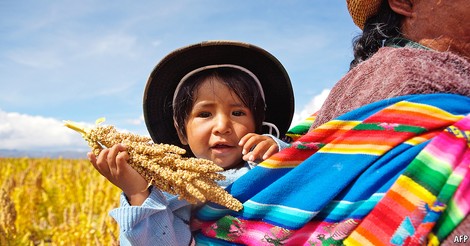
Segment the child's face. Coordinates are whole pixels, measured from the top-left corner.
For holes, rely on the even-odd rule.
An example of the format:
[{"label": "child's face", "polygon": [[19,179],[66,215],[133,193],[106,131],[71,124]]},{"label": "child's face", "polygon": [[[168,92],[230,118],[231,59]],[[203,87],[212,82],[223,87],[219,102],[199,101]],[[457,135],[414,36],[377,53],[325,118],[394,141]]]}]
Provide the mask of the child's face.
[{"label": "child's face", "polygon": [[244,135],[255,131],[255,125],[254,118],[250,109],[245,106],[242,102],[228,87],[221,83],[216,79],[211,79],[203,82],[196,93],[196,99],[186,122],[187,143],[196,157],[201,158],[208,159],[225,169],[233,168],[242,163],[242,147],[238,146],[239,141]]}]

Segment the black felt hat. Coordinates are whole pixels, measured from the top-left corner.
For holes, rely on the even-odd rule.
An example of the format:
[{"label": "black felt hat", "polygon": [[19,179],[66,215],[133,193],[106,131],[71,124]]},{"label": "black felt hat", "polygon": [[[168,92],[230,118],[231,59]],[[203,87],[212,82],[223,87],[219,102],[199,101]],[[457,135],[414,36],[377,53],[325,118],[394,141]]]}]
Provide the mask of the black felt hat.
[{"label": "black felt hat", "polygon": [[229,64],[242,67],[250,71],[257,77],[261,84],[265,95],[266,112],[264,121],[275,124],[279,130],[282,138],[290,126],[294,111],[294,97],[291,83],[288,74],[282,65],[275,57],[265,50],[259,47],[246,43],[234,41],[206,41],[178,49],[172,52],[165,57],[155,66],[148,79],[144,93],[143,102],[143,112],[147,128],[154,142],[171,144],[183,147],[179,140],[174,124],[172,103],[175,90],[183,77],[192,71],[199,68],[212,65]]}]

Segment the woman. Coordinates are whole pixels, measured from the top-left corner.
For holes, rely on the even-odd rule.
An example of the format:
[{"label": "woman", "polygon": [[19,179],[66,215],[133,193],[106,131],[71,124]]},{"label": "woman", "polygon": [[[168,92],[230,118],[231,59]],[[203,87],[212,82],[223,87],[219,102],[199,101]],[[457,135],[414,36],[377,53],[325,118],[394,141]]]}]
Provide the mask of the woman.
[{"label": "woman", "polygon": [[[354,59],[351,63],[351,68],[373,56],[382,46],[414,48],[410,54],[399,54],[386,58],[391,54],[384,52],[375,59],[388,63],[377,68],[377,64],[371,64],[369,69],[364,74],[375,72],[377,76],[385,77],[386,81],[382,80],[362,78],[351,83],[358,75],[355,71],[346,75],[336,86],[326,101],[313,127],[317,126],[354,108],[386,98],[409,94],[446,92],[469,95],[470,90],[468,86],[468,72],[461,68],[459,64],[468,62],[470,58],[470,28],[468,24],[470,20],[470,2],[464,0],[448,2],[444,2],[437,0],[384,1],[378,0],[348,0],[348,7],[354,22],[363,30],[363,34],[354,41]],[[407,71],[409,76],[416,76],[409,71],[414,64],[417,68],[423,64],[434,67],[423,68],[426,72],[433,71],[445,63],[421,63],[427,59],[432,59],[429,53],[422,54],[421,50],[431,50],[445,52],[441,54],[441,60],[447,59],[447,55],[459,58],[454,67],[432,77],[433,74],[427,74],[423,80],[415,79],[405,83],[400,77]],[[448,77],[453,73],[460,74],[459,79],[464,82],[459,82],[464,88],[442,80],[437,76]],[[420,60],[405,62],[399,61],[410,56],[417,56]],[[347,91],[359,91],[347,95]],[[397,73],[397,69],[401,69],[401,73]],[[383,90],[384,86],[388,87]]]},{"label": "woman", "polygon": [[453,231],[459,231],[459,224],[468,216],[470,205],[469,137],[470,127],[470,25],[470,2],[465,0],[450,1],[428,0],[347,0],[348,7],[354,21],[365,33],[354,42],[355,58],[351,65],[352,69],[334,87],[307,133],[308,127],[301,125],[292,129],[293,145],[263,162],[228,188],[234,196],[243,202],[244,208],[241,212],[228,214],[218,213],[204,208],[200,210],[193,225],[198,231],[197,243],[216,244],[224,241],[253,245],[273,244],[294,245],[344,244],[349,245],[402,245],[441,244],[445,239],[453,241],[449,234]]}]

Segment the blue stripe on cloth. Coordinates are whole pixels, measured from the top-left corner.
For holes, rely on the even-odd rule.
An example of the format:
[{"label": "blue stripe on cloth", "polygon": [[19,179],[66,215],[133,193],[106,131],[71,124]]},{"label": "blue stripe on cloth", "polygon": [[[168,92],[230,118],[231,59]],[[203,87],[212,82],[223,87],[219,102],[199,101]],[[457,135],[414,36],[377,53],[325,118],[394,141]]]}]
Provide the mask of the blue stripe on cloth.
[{"label": "blue stripe on cloth", "polygon": [[295,229],[311,220],[317,213],[294,208],[290,207],[268,204],[262,204],[254,202],[250,200],[245,203],[244,204],[243,214],[241,218],[256,218],[261,212],[263,215],[263,220],[272,223],[276,225],[282,225],[289,229]]},{"label": "blue stripe on cloth", "polygon": [[201,209],[197,211],[197,217],[200,219],[207,221],[212,220],[216,220],[226,215],[231,215],[236,216],[239,214],[236,212],[231,210],[213,203],[208,203],[207,205],[202,207]]},{"label": "blue stripe on cloth", "polygon": [[355,202],[341,201],[332,201],[323,209],[322,209],[315,219],[323,219],[329,222],[339,222],[349,218],[362,218],[370,212],[373,208],[383,197],[386,193],[377,193],[372,195],[369,199]]},{"label": "blue stripe on cloth", "polygon": [[[341,191],[341,188],[353,180],[369,166],[367,165],[378,157],[361,154],[350,154],[316,153],[298,166],[282,177],[275,180],[271,180],[272,184],[251,198],[250,200],[262,204],[275,204],[312,212],[317,211],[321,208]],[[303,194],[301,197],[296,194]],[[318,189],[318,187],[323,187],[323,189]]]}]

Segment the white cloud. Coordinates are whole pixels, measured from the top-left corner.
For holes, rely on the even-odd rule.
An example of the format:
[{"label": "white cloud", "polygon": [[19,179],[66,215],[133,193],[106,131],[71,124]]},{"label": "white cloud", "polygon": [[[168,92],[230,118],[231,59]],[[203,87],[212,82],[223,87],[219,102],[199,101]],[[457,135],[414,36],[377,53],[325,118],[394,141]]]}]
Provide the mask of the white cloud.
[{"label": "white cloud", "polygon": [[294,126],[314,113],[320,109],[324,102],[330,92],[330,89],[325,89],[318,95],[314,96],[312,100],[304,106],[304,107],[300,112],[296,112],[294,115],[291,126]]},{"label": "white cloud", "polygon": [[21,50],[17,50],[11,51],[7,55],[13,62],[30,67],[38,69],[50,69],[62,66],[63,62],[61,56],[54,51],[50,50],[42,50],[25,49]]},{"label": "white cloud", "polygon": [[125,55],[129,57],[135,57],[136,55],[134,52],[136,45],[136,37],[132,36],[123,33],[121,34],[114,34],[104,35],[99,37],[94,40],[85,44],[80,44],[83,46],[88,46],[88,49],[83,49],[89,51],[85,53],[86,56],[107,55],[105,54],[112,55]]},{"label": "white cloud", "polygon": [[[0,149],[13,150],[30,151],[89,151],[88,145],[78,132],[73,131],[65,126],[63,121],[52,118],[22,114],[15,112],[6,112],[0,109]],[[144,122],[143,115],[139,118],[126,120],[128,124],[135,125],[140,125]],[[91,123],[83,122],[77,122],[77,124],[90,128],[95,126],[95,122]],[[116,129],[122,132],[134,132],[124,129]],[[142,133],[141,135],[149,135]]]},{"label": "white cloud", "polygon": [[145,123],[145,120],[143,114],[138,118],[133,118],[125,120],[125,122],[131,125],[135,125],[137,126],[141,125]]},{"label": "white cloud", "polygon": [[0,109],[0,149],[21,150],[84,150],[88,149],[87,144],[79,134],[65,127],[62,121],[56,120],[57,119],[38,116],[34,116],[12,112],[5,112]]},{"label": "white cloud", "polygon": [[[64,126],[63,121],[53,118],[16,113],[17,112],[6,112],[0,109],[0,149],[19,150],[41,150],[48,151],[69,150],[88,151],[89,148],[85,140],[76,132]],[[292,125],[296,124],[318,110],[331,90],[326,89],[316,96],[299,112],[294,114]],[[143,115],[139,118],[130,120],[126,123],[133,125],[139,125],[143,123]],[[91,127],[94,123],[77,122],[86,127]],[[127,130],[117,129],[120,131],[125,131]]]}]

